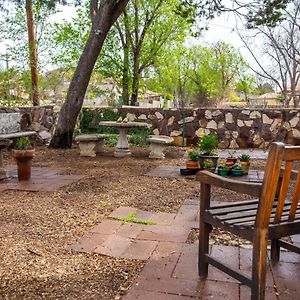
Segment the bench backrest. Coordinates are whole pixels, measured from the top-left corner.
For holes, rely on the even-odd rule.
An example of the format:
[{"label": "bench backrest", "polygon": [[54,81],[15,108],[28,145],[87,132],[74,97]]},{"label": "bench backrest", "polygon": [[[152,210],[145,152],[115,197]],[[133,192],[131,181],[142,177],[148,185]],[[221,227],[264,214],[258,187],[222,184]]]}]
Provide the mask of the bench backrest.
[{"label": "bench backrest", "polygon": [[0,113],[0,134],[14,133],[20,131],[20,123],[21,117],[20,113]]},{"label": "bench backrest", "polygon": [[[255,227],[262,229],[268,227],[269,223],[277,224],[294,221],[296,214],[300,215],[300,207],[298,207],[300,196],[300,169],[299,165],[300,161],[300,146],[289,146],[282,143],[272,143],[270,148],[265,170],[263,183],[256,220]],[[294,169],[298,171],[295,183],[292,187],[291,195],[287,198],[289,186],[291,187],[290,182],[292,178],[292,170]],[[284,205],[290,201],[290,206],[286,206]],[[274,204],[276,208],[273,208]]]}]

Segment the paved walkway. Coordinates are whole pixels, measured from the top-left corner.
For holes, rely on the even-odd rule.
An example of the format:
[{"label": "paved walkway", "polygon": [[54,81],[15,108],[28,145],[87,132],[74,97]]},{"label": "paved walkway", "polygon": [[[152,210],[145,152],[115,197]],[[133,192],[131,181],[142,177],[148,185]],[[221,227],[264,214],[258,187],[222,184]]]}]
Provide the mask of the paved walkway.
[{"label": "paved walkway", "polygon": [[[189,200],[182,205],[177,214],[157,213],[146,212],[129,207],[121,207],[115,210],[109,217],[114,218],[126,218],[130,215],[136,214],[135,219],[149,224],[126,223],[113,219],[105,219],[85,236],[69,247],[74,251],[100,254],[120,258],[145,260],[146,264],[136,281],[123,299],[128,300],[136,299],[141,300],[159,300],[220,299],[241,300],[250,299],[250,288],[241,285],[229,276],[210,266],[208,280],[200,281],[197,274],[197,244],[187,244],[186,242],[192,228],[198,228],[198,200]],[[285,299],[294,300],[299,299],[300,289],[299,285],[300,271],[300,259],[299,255],[283,251],[280,263],[275,267],[268,267],[267,280],[266,300],[271,299]],[[225,260],[231,265],[249,273],[251,268],[251,249],[216,245],[212,245],[210,251],[215,255]],[[293,243],[300,243],[300,236],[292,236]],[[150,221],[154,221],[156,225],[149,225]]]},{"label": "paved walkway", "polygon": [[9,180],[0,180],[0,192],[6,190],[36,191],[46,191],[53,192],[66,185],[77,181],[84,177],[81,175],[64,175],[58,174],[63,170],[59,170],[52,168],[48,168],[32,167],[32,175],[30,181],[18,181],[17,176],[17,170],[15,165],[13,166],[6,166],[5,168],[8,170],[10,178]]}]

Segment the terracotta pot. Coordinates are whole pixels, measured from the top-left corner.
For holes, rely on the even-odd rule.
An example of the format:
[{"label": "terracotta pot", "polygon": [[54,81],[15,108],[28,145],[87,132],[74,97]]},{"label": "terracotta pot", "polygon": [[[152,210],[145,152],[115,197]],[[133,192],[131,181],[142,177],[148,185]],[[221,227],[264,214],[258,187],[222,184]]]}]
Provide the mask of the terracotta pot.
[{"label": "terracotta pot", "polygon": [[197,162],[189,160],[187,161],[186,162],[186,168],[189,169],[198,169],[199,167],[199,163],[196,161]]},{"label": "terracotta pot", "polygon": [[235,157],[227,157],[226,159],[226,163],[232,163],[233,164],[237,162],[237,158]]},{"label": "terracotta pot", "polygon": [[35,150],[33,149],[29,150],[13,150],[13,156],[16,161],[17,161],[18,179],[20,181],[26,181],[30,180],[31,176],[31,170],[32,160],[34,156]]},{"label": "terracotta pot", "polygon": [[250,162],[240,162],[242,169],[245,175],[247,175],[249,171],[250,166]]}]

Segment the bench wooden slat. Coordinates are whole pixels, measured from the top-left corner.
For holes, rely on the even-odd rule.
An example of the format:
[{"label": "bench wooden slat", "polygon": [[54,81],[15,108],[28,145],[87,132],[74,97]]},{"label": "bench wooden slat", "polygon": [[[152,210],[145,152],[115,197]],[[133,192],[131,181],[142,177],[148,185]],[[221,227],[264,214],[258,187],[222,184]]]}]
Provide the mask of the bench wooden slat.
[{"label": "bench wooden slat", "polygon": [[295,217],[296,212],[298,205],[300,197],[300,173],[299,171],[298,176],[296,183],[295,189],[292,200],[291,205],[291,207],[289,215],[289,221],[292,221]]}]

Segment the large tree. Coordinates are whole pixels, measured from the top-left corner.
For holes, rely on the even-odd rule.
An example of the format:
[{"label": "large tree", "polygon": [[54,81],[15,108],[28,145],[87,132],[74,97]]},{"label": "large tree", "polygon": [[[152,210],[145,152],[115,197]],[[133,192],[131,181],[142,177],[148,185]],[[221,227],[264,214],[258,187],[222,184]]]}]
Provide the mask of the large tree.
[{"label": "large tree", "polygon": [[[62,148],[71,147],[72,141],[72,137],[78,115],[82,106],[84,95],[86,91],[92,71],[105,39],[108,32],[111,27],[116,21],[119,16],[124,10],[129,0],[110,0],[90,0],[90,7],[92,23],[92,28],[85,47],[81,56],[68,91],[67,98],[62,107],[58,120],[57,126],[50,144],[53,147]],[[197,1],[199,5],[200,15],[204,15],[206,12],[209,17],[213,16],[212,10],[207,8],[211,8],[212,4],[218,4],[223,2],[219,0],[207,1]],[[286,2],[286,0],[264,0],[261,6],[262,8],[266,7],[270,8],[270,4],[276,3],[273,7],[277,8],[279,3]],[[191,12],[193,12],[193,8],[198,4],[194,3],[194,7],[188,7],[186,10],[179,8],[178,12],[186,16]],[[193,1],[187,0],[181,2],[195,2]],[[213,9],[218,6],[214,5]],[[277,10],[272,10],[271,13]],[[256,16],[257,12],[253,15]]]},{"label": "large tree", "polygon": [[108,32],[119,16],[124,10],[129,0],[91,0],[90,5],[90,15],[92,23],[91,31],[84,49],[81,55],[75,72],[69,87],[66,100],[62,106],[54,134],[50,144],[50,146],[57,148],[66,148],[71,147],[73,134],[77,118],[81,109],[85,93],[95,64]]},{"label": "large tree", "polygon": [[144,74],[149,67],[153,66],[158,58],[167,47],[173,42],[179,39],[183,40],[188,30],[189,26],[186,18],[179,17],[175,12],[176,8],[180,2],[177,0],[153,0],[149,1],[141,0],[133,0],[128,6],[120,19],[117,23],[117,26],[124,53],[123,84],[123,95],[125,103],[129,103],[129,83],[131,83],[131,105],[136,105],[140,88],[140,82]]}]

